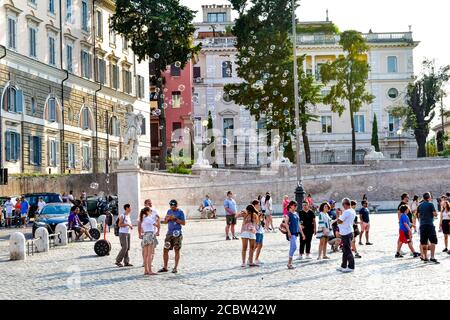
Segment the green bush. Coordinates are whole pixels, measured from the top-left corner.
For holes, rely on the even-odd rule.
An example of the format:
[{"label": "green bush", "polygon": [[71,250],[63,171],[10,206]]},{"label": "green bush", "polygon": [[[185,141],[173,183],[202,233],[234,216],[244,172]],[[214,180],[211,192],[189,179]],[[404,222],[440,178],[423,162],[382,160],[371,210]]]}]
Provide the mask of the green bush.
[{"label": "green bush", "polygon": [[173,167],[168,169],[168,173],[181,174],[188,175],[192,174],[192,170],[188,169],[184,167],[184,164],[181,164],[181,165]]},{"label": "green bush", "polygon": [[444,151],[440,152],[439,153],[438,155],[445,158],[450,158],[450,146],[448,149],[447,147]]}]

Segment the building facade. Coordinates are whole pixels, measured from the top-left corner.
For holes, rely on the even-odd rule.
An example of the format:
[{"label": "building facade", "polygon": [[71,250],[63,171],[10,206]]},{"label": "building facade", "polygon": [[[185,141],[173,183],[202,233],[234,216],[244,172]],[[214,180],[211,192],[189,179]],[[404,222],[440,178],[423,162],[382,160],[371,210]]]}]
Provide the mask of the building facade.
[{"label": "building facade", "polygon": [[221,132],[223,139],[216,139],[216,153],[215,162],[220,167],[226,166],[251,167],[257,166],[257,159],[250,159],[248,140],[245,136],[248,129],[256,128],[256,123],[248,110],[241,106],[237,105],[228,97],[224,93],[224,85],[233,84],[243,81],[237,76],[236,65],[236,56],[238,52],[235,47],[235,39],[230,32],[233,25],[231,18],[231,5],[203,5],[203,21],[196,24],[195,43],[202,43],[202,48],[197,60],[193,67],[194,91],[193,95],[194,107],[194,140],[196,144],[201,144],[206,138],[206,125],[208,118],[208,113],[211,112],[214,129]]},{"label": "building facade", "polygon": [[[373,116],[377,117],[379,142],[381,150],[387,158],[413,158],[417,156],[417,146],[412,132],[402,132],[400,120],[389,114],[389,108],[404,101],[407,85],[413,78],[413,50],[419,44],[412,38],[412,32],[378,33],[371,32],[363,35],[368,42],[369,50],[366,58],[371,68],[366,89],[375,96],[373,103],[362,107],[355,117],[357,160],[361,162],[371,146]],[[203,9],[203,21],[197,24],[196,43],[202,43],[202,49],[193,71],[194,89],[194,123],[196,142],[201,143],[205,138],[204,122],[210,110],[213,116],[214,128],[220,131],[224,137],[231,132],[234,136],[232,144],[239,144],[238,136],[244,131],[235,129],[257,129],[264,125],[256,122],[245,107],[234,104],[223,92],[224,86],[229,83],[238,83],[242,80],[236,76],[236,59],[237,51],[234,46],[236,40],[231,33],[231,7],[226,5],[205,5]],[[311,111],[319,116],[319,121],[307,124],[313,163],[336,163],[351,162],[351,133],[350,116],[347,111],[341,117],[331,111],[331,106],[320,104]],[[297,34],[297,55],[305,55],[304,70],[315,76],[320,84],[320,66],[344,54],[339,44],[339,35],[313,31],[331,29],[326,25],[332,25],[332,21],[300,22],[301,30],[314,30],[310,32]],[[238,155],[240,147],[232,147],[232,161],[222,160],[222,143],[218,141],[216,159],[219,165],[242,165],[242,161],[235,160],[245,158],[244,167],[250,167],[262,164],[263,157],[259,155],[256,165],[247,155],[253,147],[251,143],[245,142],[245,155]],[[328,92],[329,88],[323,87],[323,96]]]},{"label": "building facade", "polygon": [[6,1],[0,7],[0,71],[1,115],[1,166],[8,169],[10,173],[76,173],[109,172],[114,169],[114,163],[121,158],[124,149],[122,135],[124,129],[126,112],[142,113],[145,119],[141,126],[142,134],[139,153],[143,158],[150,157],[150,128],[149,71],[147,62],[138,63],[126,40],[109,29],[109,19],[116,7],[113,0],[47,0],[43,1],[29,0]]}]

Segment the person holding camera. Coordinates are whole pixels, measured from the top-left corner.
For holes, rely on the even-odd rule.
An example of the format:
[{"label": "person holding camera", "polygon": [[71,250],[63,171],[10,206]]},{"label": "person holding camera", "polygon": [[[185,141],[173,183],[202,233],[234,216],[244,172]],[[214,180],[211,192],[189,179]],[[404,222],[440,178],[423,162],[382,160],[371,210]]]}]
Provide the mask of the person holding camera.
[{"label": "person holding camera", "polygon": [[171,200],[169,203],[170,208],[167,213],[166,217],[162,223],[168,224],[168,230],[166,235],[164,248],[163,255],[163,260],[164,266],[157,272],[163,273],[168,271],[169,250],[175,250],[175,264],[172,273],[178,273],[178,266],[180,258],[180,252],[182,245],[183,236],[182,235],[182,228],[185,224],[185,216],[184,211],[178,208],[178,204],[176,200]]}]

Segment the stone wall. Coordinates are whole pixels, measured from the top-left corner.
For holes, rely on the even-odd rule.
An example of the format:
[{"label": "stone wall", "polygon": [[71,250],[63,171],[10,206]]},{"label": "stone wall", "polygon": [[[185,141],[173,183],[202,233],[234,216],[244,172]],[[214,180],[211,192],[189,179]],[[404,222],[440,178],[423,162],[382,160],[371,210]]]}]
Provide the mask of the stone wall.
[{"label": "stone wall", "polygon": [[[117,194],[117,178],[115,174],[111,174],[108,180],[106,174],[71,174],[73,175],[58,176],[52,175],[36,177],[20,177],[9,176],[8,186],[0,186],[0,196],[16,196],[25,193],[48,192],[53,192],[60,193],[64,192],[68,193],[72,189],[76,198],[81,195],[82,191],[86,191],[88,195],[93,195],[103,191],[104,193]],[[90,186],[94,181],[99,185],[98,189],[91,189]]]},{"label": "stone wall", "polygon": [[[353,166],[307,166],[303,168],[305,190],[312,195],[317,203],[331,198],[338,201],[345,197],[349,197],[360,201],[365,193],[372,204],[380,205],[380,210],[391,210],[396,208],[401,193],[406,192],[421,195],[426,191],[431,191],[435,196],[450,191],[450,160],[413,160],[409,161],[376,161],[367,165]],[[293,200],[296,185],[295,168],[285,168],[275,175],[264,175],[257,171],[240,171],[210,170],[202,172],[199,176],[186,177],[159,173],[141,173],[141,198],[151,198],[155,206],[161,211],[165,211],[168,207],[168,202],[172,199],[177,199],[190,217],[198,216],[198,207],[205,194],[209,194],[212,199],[216,204],[220,214],[224,214],[222,204],[228,189],[236,193],[236,201],[241,209],[259,195],[270,191],[273,195],[274,210],[280,213],[282,197],[287,194]]]}]

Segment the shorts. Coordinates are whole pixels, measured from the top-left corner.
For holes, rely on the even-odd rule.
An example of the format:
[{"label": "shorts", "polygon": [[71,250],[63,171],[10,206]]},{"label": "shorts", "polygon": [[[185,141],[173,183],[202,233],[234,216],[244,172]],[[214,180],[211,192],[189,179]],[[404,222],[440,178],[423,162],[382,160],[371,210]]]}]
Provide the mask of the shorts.
[{"label": "shorts", "polygon": [[438,244],[438,242],[436,232],[434,225],[421,225],[420,228],[420,241],[421,245],[428,245],[429,241],[432,244]]},{"label": "shorts", "polygon": [[256,234],[254,233],[250,233],[252,232],[244,231],[246,232],[242,232],[240,235],[241,238],[244,239],[256,240]]},{"label": "shorts", "polygon": [[236,217],[235,215],[227,215],[226,218],[226,224],[229,225],[236,225],[237,222]]},{"label": "shorts", "polygon": [[7,211],[5,214],[5,218],[8,219],[12,218],[13,215],[12,212],[8,213]]},{"label": "shorts", "polygon": [[180,250],[182,246],[182,242],[183,236],[181,235],[177,237],[175,237],[171,234],[168,234],[165,239],[165,242],[164,249],[169,250],[174,250],[172,249],[179,250]]},{"label": "shorts", "polygon": [[154,233],[155,232],[145,232],[143,236],[143,238],[141,242],[141,246],[143,247],[147,246],[152,245],[155,247],[157,246],[158,242],[158,241]]},{"label": "shorts", "polygon": [[442,223],[442,228],[443,234],[448,234],[446,235],[450,234],[450,220],[443,220]]},{"label": "shorts", "polygon": [[361,232],[368,231],[370,230],[370,223],[367,223],[363,222],[361,226]]},{"label": "shorts", "polygon": [[23,219],[23,218],[27,218],[28,216],[28,214],[26,213],[21,213],[20,217]]},{"label": "shorts", "polygon": [[256,233],[256,243],[259,244],[263,244],[264,234],[262,233]]},{"label": "shorts", "polygon": [[412,240],[409,236],[409,234],[408,233],[401,230],[399,232],[399,237],[398,241],[403,244],[407,244],[411,242]]}]

